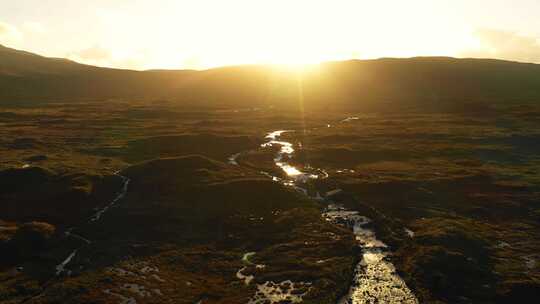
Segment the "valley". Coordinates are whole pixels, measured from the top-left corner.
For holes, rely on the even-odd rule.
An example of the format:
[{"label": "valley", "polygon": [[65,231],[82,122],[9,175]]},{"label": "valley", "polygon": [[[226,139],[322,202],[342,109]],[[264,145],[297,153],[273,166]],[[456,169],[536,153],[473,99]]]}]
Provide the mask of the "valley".
[{"label": "valley", "polygon": [[[393,268],[402,285],[420,302],[459,303],[501,302],[537,293],[540,275],[536,253],[540,247],[538,196],[538,147],[540,110],[531,105],[494,108],[481,114],[458,112],[365,112],[280,110],[272,107],[227,109],[188,108],[166,103],[111,102],[3,107],[1,113],[0,180],[4,186],[0,198],[13,203],[1,205],[0,231],[2,252],[0,303],[81,303],[262,303],[267,300],[311,303],[336,303],[349,292],[353,280],[370,281],[370,265],[361,262],[371,250],[384,254],[375,257],[374,269]],[[349,217],[360,220],[354,234]],[[117,202],[113,201],[125,185],[127,192]],[[374,293],[363,282],[358,292]],[[358,241],[359,235],[372,237],[371,231],[376,239]],[[382,300],[385,289],[374,297]]]}]

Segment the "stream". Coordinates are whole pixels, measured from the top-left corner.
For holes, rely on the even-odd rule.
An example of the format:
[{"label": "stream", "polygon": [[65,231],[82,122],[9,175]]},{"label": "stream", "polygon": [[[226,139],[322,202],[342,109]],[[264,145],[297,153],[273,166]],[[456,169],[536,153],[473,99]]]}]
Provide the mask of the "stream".
[{"label": "stream", "polygon": [[[356,265],[354,275],[348,292],[336,304],[391,303],[406,303],[417,304],[418,300],[398,274],[388,258],[390,252],[388,246],[376,238],[375,232],[367,227],[371,220],[355,211],[336,204],[332,200],[333,195],[343,191],[337,188],[322,195],[308,186],[310,180],[328,178],[328,173],[324,170],[307,166],[302,167],[294,165],[291,161],[295,151],[295,144],[281,139],[283,133],[294,132],[290,130],[279,130],[268,133],[265,138],[266,142],[261,145],[262,148],[273,147],[279,148],[274,159],[275,165],[283,170],[286,176],[280,177],[269,175],[274,181],[279,182],[286,186],[291,187],[309,197],[327,205],[326,211],[322,215],[324,219],[335,224],[345,226],[352,230],[362,253],[360,262]],[[284,293],[281,289],[280,284],[295,286],[291,282],[286,281],[277,284],[269,282],[258,287],[258,293],[265,297],[251,299],[250,303],[261,303],[266,299],[276,300],[291,299],[295,303],[301,302],[302,292],[293,298],[291,293]],[[83,244],[72,251],[61,263],[56,266],[56,276],[65,274],[69,276],[71,272],[67,267],[84,246],[91,244],[91,241],[74,233],[72,228],[65,233],[65,237],[77,239]],[[116,174],[122,178],[122,187],[113,200],[95,213],[87,222],[97,222],[112,207],[126,195],[130,179],[126,177]],[[249,284],[252,278],[244,275],[240,269],[236,276]],[[237,165],[236,159],[241,154],[234,154],[229,160],[230,164]],[[247,253],[242,260],[249,265],[249,257],[255,253]],[[299,286],[304,288],[311,283],[301,281]],[[265,265],[256,265],[262,267]]]},{"label": "stream", "polygon": [[[328,207],[322,215],[326,220],[336,224],[346,226],[352,230],[361,249],[362,255],[360,262],[356,265],[354,277],[347,294],[340,299],[337,304],[389,303],[408,303],[417,304],[418,300],[398,274],[388,258],[390,253],[387,245],[377,239],[374,231],[365,226],[372,221],[368,218],[361,215],[356,211],[346,209],[342,206],[334,204],[332,200],[332,195],[341,192],[339,188],[328,192],[323,196],[318,192],[311,194],[307,187],[309,179],[320,179],[328,177],[328,173],[324,170],[310,167],[298,167],[290,162],[295,150],[294,144],[281,139],[282,134],[295,131],[279,130],[268,133],[265,137],[267,141],[260,147],[280,147],[274,159],[275,164],[285,172],[285,178],[271,176],[274,181],[280,182],[286,186],[292,187],[313,199],[326,203]],[[341,122],[348,122],[355,118],[349,118]]]},{"label": "stream", "polygon": [[[93,242],[77,234],[73,233],[74,228],[71,228],[66,231],[64,235],[69,238],[72,238],[81,241],[83,244],[72,251],[61,263],[56,266],[56,276],[64,274],[71,275],[71,271],[67,269],[67,265],[73,260],[78,253],[84,246],[92,244]],[[102,208],[97,210],[90,218],[88,221],[90,223],[99,221],[104,214],[120,200],[126,195],[128,189],[129,181],[130,181],[127,177],[120,175],[118,172],[114,174],[118,176],[122,179],[122,186],[112,201],[110,202]]]}]

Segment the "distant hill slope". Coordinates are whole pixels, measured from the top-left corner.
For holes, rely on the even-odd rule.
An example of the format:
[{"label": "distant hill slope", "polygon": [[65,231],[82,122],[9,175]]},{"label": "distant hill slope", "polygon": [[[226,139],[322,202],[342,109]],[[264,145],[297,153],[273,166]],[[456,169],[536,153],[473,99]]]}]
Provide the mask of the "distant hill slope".
[{"label": "distant hill slope", "polygon": [[35,101],[73,101],[117,99],[142,99],[146,100],[167,99],[190,104],[209,106],[261,106],[271,104],[296,104],[301,98],[307,106],[342,106],[348,108],[369,105],[432,106],[443,105],[468,105],[472,103],[507,103],[540,102],[540,65],[487,59],[460,59],[441,57],[421,57],[405,59],[356,60],[324,63],[316,70],[301,74],[264,66],[233,66],[200,71],[137,71],[103,68],[80,64],[64,59],[47,58],[26,52],[0,47],[0,102]]},{"label": "distant hill slope", "polygon": [[49,58],[0,46],[0,102],[27,101],[72,101],[95,100],[118,98],[128,99],[133,98],[149,98],[156,99],[168,95],[180,80],[193,71],[146,71],[142,72],[138,71],[103,68],[80,64],[66,59]]}]

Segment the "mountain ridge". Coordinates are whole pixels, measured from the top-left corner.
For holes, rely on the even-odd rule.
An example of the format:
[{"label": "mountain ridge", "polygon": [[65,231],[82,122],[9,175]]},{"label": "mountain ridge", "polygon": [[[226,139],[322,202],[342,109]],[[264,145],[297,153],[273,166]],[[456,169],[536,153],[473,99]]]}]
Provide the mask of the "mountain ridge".
[{"label": "mountain ridge", "polygon": [[[142,70],[123,68],[119,68],[96,66],[61,57],[50,57],[27,51],[8,47],[4,45],[0,44],[0,52],[5,51],[29,55],[40,57],[40,58],[64,61],[81,65],[103,69],[140,72],[173,72],[184,71],[197,72],[220,69],[222,68],[241,67],[272,66],[285,66],[287,65],[275,64],[248,64],[228,65],[202,69],[179,69],[155,68]],[[493,62],[518,64],[540,66],[540,63],[502,59],[483,57],[463,57],[441,56],[414,56],[410,57],[383,57],[368,59],[358,59],[336,60],[323,61],[319,64],[356,62],[376,62],[385,61],[416,60],[440,60],[471,61],[476,61]],[[306,66],[312,66],[317,64],[306,64]]]},{"label": "mountain ridge", "polygon": [[303,102],[308,106],[323,107],[327,106],[354,107],[391,103],[402,106],[418,106],[442,104],[540,102],[540,65],[494,59],[438,57],[388,58],[324,62],[314,67],[311,72],[297,73],[266,65],[242,65],[221,67],[204,70],[149,70],[143,71],[98,67],[79,63],[66,59],[50,58],[28,52],[0,46],[0,103],[102,101],[110,99],[138,101],[169,100],[187,105],[229,107],[246,107],[276,105],[290,105],[298,100],[298,82],[302,83]]}]

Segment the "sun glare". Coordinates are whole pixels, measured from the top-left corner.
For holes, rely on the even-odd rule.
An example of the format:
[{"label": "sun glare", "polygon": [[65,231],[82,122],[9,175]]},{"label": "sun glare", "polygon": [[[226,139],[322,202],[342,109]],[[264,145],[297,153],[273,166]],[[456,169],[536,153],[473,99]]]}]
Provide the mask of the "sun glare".
[{"label": "sun glare", "polygon": [[174,1],[165,6],[157,8],[153,18],[141,26],[138,14],[111,10],[102,12],[100,16],[108,29],[106,45],[116,54],[127,54],[137,50],[143,36],[147,47],[138,50],[138,57],[131,56],[148,68],[190,68],[201,69],[226,65],[249,64],[261,64],[278,65],[290,70],[302,70],[307,66],[326,61],[344,60],[353,58],[402,57],[424,55],[452,55],[471,44],[471,31],[448,13],[446,19],[441,21],[439,16],[424,15],[419,7],[385,1],[374,3],[346,0],[333,2],[300,0],[296,1],[251,1],[237,0],[213,2],[203,1],[187,3],[180,1]]},{"label": "sun glare", "polygon": [[302,69],[306,66],[326,61],[343,60],[354,58],[403,57],[426,55],[437,55],[454,56],[461,50],[474,46],[473,32],[450,12],[445,12],[444,17],[422,13],[426,6],[441,11],[445,8],[432,4],[427,4],[420,7],[385,1],[378,3],[366,3],[362,1],[338,1],[334,2],[300,0],[296,1],[247,1],[235,0],[212,4],[212,10],[200,7],[205,13],[205,22],[191,20],[197,35],[196,46],[182,43],[191,40],[192,34],[183,31],[191,16],[181,15],[183,7],[180,3],[172,10],[180,13],[175,20],[163,27],[170,32],[162,36],[164,40],[155,42],[163,51],[171,49],[170,36],[178,36],[178,51],[163,59],[171,64],[178,63],[179,54],[191,53],[194,62],[201,67],[208,67],[246,63],[279,65],[294,70]]},{"label": "sun glare", "polygon": [[43,26],[41,31],[35,31],[36,26],[28,27],[33,33],[24,32],[25,40],[12,38],[8,42],[24,49],[23,44],[43,44],[57,37],[68,37],[53,45],[49,45],[43,55],[57,57],[65,57],[88,64],[137,69],[203,69],[229,65],[252,64],[280,65],[288,70],[298,70],[320,62],[388,57],[439,56],[460,56],[474,50],[485,52],[494,49],[479,37],[476,26],[447,1],[376,1],[342,0],[331,1],[299,0],[292,1],[234,0],[223,1],[201,0],[196,1],[160,0],[159,4],[148,1],[120,1],[100,6],[91,13],[85,12],[91,19],[82,21],[81,26],[92,21],[92,27],[83,35],[72,37],[70,31],[58,32],[59,27]]}]

